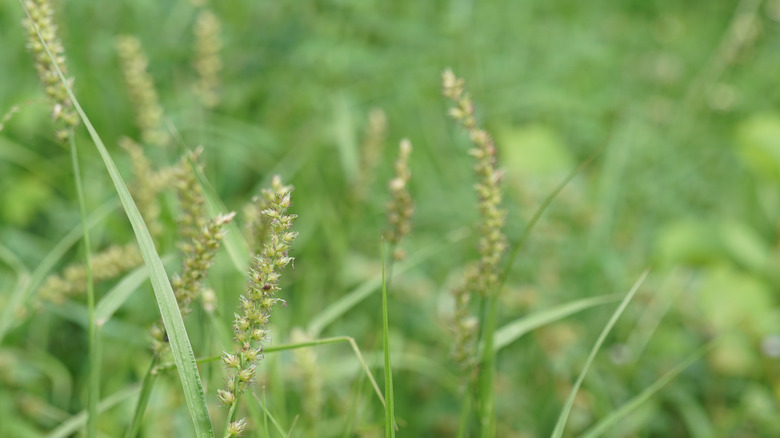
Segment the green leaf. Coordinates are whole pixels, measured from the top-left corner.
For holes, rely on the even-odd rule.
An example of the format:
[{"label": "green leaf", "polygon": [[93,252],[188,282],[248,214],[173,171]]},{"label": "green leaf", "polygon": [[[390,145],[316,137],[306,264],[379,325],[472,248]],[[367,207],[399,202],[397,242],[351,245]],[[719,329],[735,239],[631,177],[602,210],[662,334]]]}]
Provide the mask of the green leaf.
[{"label": "green leaf", "polygon": [[644,281],[649,273],[649,268],[639,278],[613,313],[610,319],[603,329],[592,349],[581,372],[573,386],[556,423],[555,427],[551,436],[554,438],[561,438],[563,434],[564,428],[575,399],[577,393],[592,363],[610,331],[614,326],[616,322],[638,290],[641,285]]},{"label": "green leaf", "polygon": [[518,319],[502,327],[495,332],[495,336],[494,351],[498,351],[512,343],[527,333],[540,327],[557,321],[592,307],[616,301],[619,298],[615,295],[606,295],[597,297],[587,298],[568,303],[563,304],[550,309],[539,311],[527,316]]},{"label": "green leaf", "polygon": [[[382,284],[381,274],[365,281],[357,287],[328,306],[311,319],[307,328],[307,333],[316,338],[325,328],[380,288]],[[452,236],[445,242],[436,248],[427,248],[412,256],[398,266],[397,271],[393,274],[400,274],[417,265],[444,249],[454,242],[461,239],[462,235]]]},{"label": "green leaf", "polygon": [[602,435],[611,427],[634,411],[658,392],[667,384],[674,379],[682,372],[706,354],[721,339],[715,339],[689,356],[683,361],[662,376],[646,389],[619,408],[608,415],[582,434],[581,438],[595,438]]},{"label": "green leaf", "polygon": [[[47,435],[46,438],[66,438],[71,436],[84,426],[87,420],[87,413],[86,410],[73,416]],[[102,413],[110,409],[120,403],[132,397],[140,391],[140,385],[134,385],[107,397],[98,403],[98,412]]]},{"label": "green leaf", "polygon": [[[28,297],[32,296],[45,278],[64,255],[82,236],[82,228],[80,224],[71,229],[38,265],[28,278],[22,277],[10,298],[5,304],[0,315],[0,345],[9,330],[13,327],[19,309]],[[117,207],[116,201],[112,200],[104,203],[90,214],[87,220],[87,229],[91,228],[101,221]]]},{"label": "green leaf", "polygon": [[[108,291],[98,303],[95,310],[95,318],[99,326],[103,325],[111,319],[113,315],[148,278],[148,270],[145,266],[141,266],[124,276],[112,289]],[[163,258],[163,264],[169,264],[174,259],[171,255]]]}]

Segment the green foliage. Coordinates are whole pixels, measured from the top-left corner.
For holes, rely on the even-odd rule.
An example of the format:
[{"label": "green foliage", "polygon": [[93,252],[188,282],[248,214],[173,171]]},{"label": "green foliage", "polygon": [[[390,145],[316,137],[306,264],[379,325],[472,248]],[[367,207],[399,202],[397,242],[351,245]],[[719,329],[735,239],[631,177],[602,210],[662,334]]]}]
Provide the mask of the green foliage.
[{"label": "green foliage", "polygon": [[[216,399],[229,374],[216,358],[231,348],[232,325],[251,261],[243,207],[278,175],[294,187],[291,208],[299,235],[289,252],[296,262],[279,279],[287,306],[276,308],[264,359],[236,418],[247,417],[246,436],[380,436],[389,430],[384,413],[392,408],[400,436],[550,436],[565,405],[568,413],[565,436],[780,436],[780,237],[780,88],[779,2],[524,1],[516,2],[433,1],[239,2],[55,2],[53,11],[75,96],[95,129],[74,128],[87,218],[80,218],[72,165],[35,67],[37,58],[28,53],[23,9],[17,0],[0,0],[0,419],[0,437],[70,436],[87,429],[89,387],[101,389],[95,427],[102,436],[208,436],[209,423],[223,425],[228,414]],[[502,178],[510,258],[500,264],[502,291],[474,316],[483,320],[494,309],[492,349],[481,332],[481,352],[473,358],[492,372],[481,388],[463,388],[459,369],[451,360],[451,291],[461,279],[461,267],[478,257],[470,138],[447,117],[439,75],[448,67],[467,80],[478,124],[494,136]],[[205,198],[206,220],[236,210],[204,286],[214,293],[193,300],[191,313],[182,319],[167,283],[182,263],[177,247],[179,205],[167,185],[157,197],[161,233],[149,233],[133,204],[133,160],[118,144],[123,136],[138,141],[154,172],[163,173],[188,151],[202,145],[202,169],[192,166]],[[89,304],[82,294],[53,305],[37,294],[46,278],[84,260],[78,244],[88,229],[93,255],[111,246],[141,243],[149,266],[95,283],[95,320],[103,354],[89,355]],[[407,188],[415,205],[411,231],[400,245],[408,257],[384,266],[379,255],[397,143],[404,137],[414,145]],[[136,91],[127,87],[116,45],[122,35],[134,36],[147,60],[144,83],[154,85],[161,114],[152,127],[168,146],[143,145]],[[592,344],[611,316],[615,300],[649,264],[654,269],[589,359]],[[162,311],[174,352],[155,358],[146,335]],[[385,358],[392,359],[392,397],[388,406],[377,382]],[[209,10],[219,22],[219,41],[195,28]],[[386,130],[370,141],[370,115],[378,107],[386,114]],[[375,159],[365,160],[364,144],[379,141]],[[98,133],[106,145],[98,154],[91,146]],[[315,352],[307,365],[293,351]],[[494,423],[477,415],[495,413]]]}]

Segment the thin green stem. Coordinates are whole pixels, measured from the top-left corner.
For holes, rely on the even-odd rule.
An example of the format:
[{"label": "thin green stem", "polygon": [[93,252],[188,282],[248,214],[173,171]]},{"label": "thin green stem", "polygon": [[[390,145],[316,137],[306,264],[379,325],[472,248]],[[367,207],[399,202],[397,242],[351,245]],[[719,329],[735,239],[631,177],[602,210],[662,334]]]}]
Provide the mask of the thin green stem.
[{"label": "thin green stem", "polygon": [[469,421],[471,411],[472,399],[471,394],[467,391],[463,391],[463,397],[461,405],[459,420],[459,425],[458,429],[457,438],[465,438],[469,435],[467,433]]},{"label": "thin green stem", "polygon": [[497,294],[491,294],[486,301],[487,314],[484,323],[484,347],[482,353],[480,366],[478,387],[479,393],[479,407],[481,431],[482,438],[491,438],[495,436],[495,398],[493,392],[493,386],[495,371],[495,359],[496,353],[493,347],[494,341],[494,335],[497,325],[498,303]]},{"label": "thin green stem", "polygon": [[386,280],[387,290],[390,290],[391,286],[392,278],[392,273],[395,260],[394,254],[397,244],[391,244],[390,247],[389,252],[391,255],[390,259],[387,263],[386,272],[387,270]]},{"label": "thin green stem", "polygon": [[237,408],[239,397],[240,396],[236,391],[235,399],[231,404],[228,413],[226,417],[224,430],[223,437],[228,437],[230,425],[234,419]]},{"label": "thin green stem", "polygon": [[385,380],[385,437],[395,438],[394,400],[391,361],[389,347],[389,323],[387,293],[387,284],[385,274],[385,258],[384,241],[382,241],[382,307],[383,329],[384,370]]},{"label": "thin green stem", "polygon": [[523,233],[520,237],[513,245],[504,270],[499,282],[498,291],[500,292],[507,280],[508,276],[513,269],[515,260],[530,235],[531,232],[543,214],[552,202],[558,195],[579,173],[590,165],[601,153],[609,142],[604,142],[601,147],[592,154],[576,168],[568,174],[566,178],[546,197],[542,203],[536,210],[523,231]]},{"label": "thin green stem", "polygon": [[89,371],[87,438],[95,438],[97,434],[98,401],[100,392],[100,349],[99,338],[95,321],[95,299],[91,260],[89,233],[87,223],[86,202],[82,184],[79,164],[73,129],[71,128],[68,134],[71,158],[79,206],[82,231],[86,276],[88,319]]},{"label": "thin green stem", "polygon": [[155,353],[148,370],[144,377],[142,384],[141,391],[137,402],[133,420],[124,438],[135,438],[139,431],[152,390],[158,374],[156,367],[159,360],[159,355]]}]

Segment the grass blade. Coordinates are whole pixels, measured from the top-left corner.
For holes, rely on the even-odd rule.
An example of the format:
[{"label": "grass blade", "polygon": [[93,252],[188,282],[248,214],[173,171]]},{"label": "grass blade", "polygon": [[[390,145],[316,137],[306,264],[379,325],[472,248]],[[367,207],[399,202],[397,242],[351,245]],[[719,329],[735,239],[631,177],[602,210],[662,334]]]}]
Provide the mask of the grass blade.
[{"label": "grass blade", "polygon": [[16,281],[12,293],[4,305],[4,309],[0,315],[0,344],[2,344],[2,340],[5,334],[13,324],[13,320],[16,313],[16,309],[21,305],[27,293],[31,280],[31,275],[19,258],[7,247],[0,245],[0,259],[15,271],[16,277]]},{"label": "grass blade", "polygon": [[[35,292],[44,279],[68,250],[81,238],[82,232],[81,223],[69,231],[37,266],[30,276],[22,281],[17,282],[18,287],[14,291],[10,298],[5,304],[0,315],[0,345],[8,332],[13,326],[18,310],[29,296]],[[91,213],[87,221],[87,228],[90,229],[102,220],[117,207],[117,202],[113,200],[105,203]]]},{"label": "grass blade", "polygon": [[382,310],[383,332],[384,367],[385,385],[385,436],[395,438],[394,396],[393,390],[391,360],[389,348],[389,320],[387,304],[387,285],[385,275],[385,257],[384,240],[382,243]]},{"label": "grass blade", "polygon": [[155,355],[146,374],[143,379],[139,397],[137,401],[133,419],[124,438],[132,438],[136,437],[139,431],[152,390],[157,377],[159,374],[155,370],[159,357]]},{"label": "grass blade", "polygon": [[[87,411],[82,411],[61,424],[59,427],[49,433],[45,438],[67,438],[71,436],[84,426],[87,420]],[[107,397],[98,404],[98,412],[101,413],[134,396],[140,389],[140,385],[134,385]]]},{"label": "grass blade", "polygon": [[595,357],[612,328],[640,287],[649,273],[649,268],[638,279],[617,308],[604,328],[593,347],[579,376],[578,377],[560,414],[555,427],[551,436],[554,438],[560,438],[562,435],[576,395]]},{"label": "grass blade", "polygon": [[518,319],[502,327],[495,332],[494,351],[496,352],[509,345],[527,333],[543,326],[557,321],[592,307],[616,301],[619,297],[615,295],[607,295],[603,296],[582,299],[537,312],[532,314]]},{"label": "grass blade", "polygon": [[259,406],[263,409],[265,416],[271,420],[271,422],[278,433],[285,438],[289,437],[289,433],[283,429],[279,422],[268,410],[265,403],[264,403],[258,398],[256,394],[252,394],[256,401],[258,406]]},{"label": "grass blade", "polygon": [[[384,406],[385,400],[377,383],[371,372],[367,362],[353,338],[348,336],[340,336],[296,343],[278,345],[276,346],[271,345],[263,348],[265,354],[308,347],[346,342],[349,343],[353,351],[358,359],[365,374],[371,382],[375,392],[380,401]],[[214,356],[206,358],[200,359],[196,363],[203,364],[201,363],[213,362],[221,360],[222,356]],[[156,370],[163,371],[174,367],[175,363],[168,363],[159,366]]]},{"label": "grass blade", "polygon": [[513,268],[516,259],[520,251],[529,237],[531,232],[543,214],[557,196],[580,172],[586,168],[599,156],[606,146],[607,143],[605,143],[577,167],[573,170],[553,189],[535,211],[533,215],[524,229],[521,236],[511,247],[511,251],[509,256],[499,284],[503,286],[506,282],[509,274]]},{"label": "grass blade", "polygon": [[636,409],[643,403],[650,399],[654,395],[686,369],[701,358],[716,345],[721,338],[716,338],[700,348],[665,374],[639,394],[586,431],[581,438],[595,438],[604,434],[607,430]]},{"label": "grass blade", "polygon": [[480,326],[484,327],[482,338],[481,342],[483,346],[479,365],[478,384],[478,402],[480,425],[480,436],[484,438],[490,438],[495,437],[495,408],[494,385],[496,351],[494,347],[496,324],[497,326],[498,302],[497,295],[493,293],[486,298],[487,315],[484,321]]},{"label": "grass blade", "polygon": [[[213,437],[214,433],[209,417],[202,385],[192,350],[180,312],[164,267],[147,228],[134,201],[111,156],[77,100],[70,86],[40,32],[36,26],[36,32],[73,104],[99,152],[114,185],[127,216],[130,221],[146,265],[150,273],[150,277],[160,311],[169,339],[171,348],[178,370],[189,412],[194,424],[197,437]],[[29,12],[22,2],[22,6],[29,18]]]},{"label": "grass blade", "polygon": [[[95,318],[98,325],[102,326],[112,318],[114,314],[148,278],[148,269],[144,266],[140,266],[122,278],[112,289],[108,291],[98,303],[95,309]],[[163,264],[168,265],[174,258],[171,256],[162,257]]]},{"label": "grass blade", "polygon": [[[325,328],[361,302],[382,286],[382,279],[379,275],[365,281],[357,287],[319,312],[310,322],[306,331],[314,337],[319,336]],[[449,244],[457,241],[464,237],[463,235],[455,235],[448,238],[447,242],[436,248],[430,249],[424,249],[399,265],[396,274],[400,274],[431,257],[448,246]]]}]

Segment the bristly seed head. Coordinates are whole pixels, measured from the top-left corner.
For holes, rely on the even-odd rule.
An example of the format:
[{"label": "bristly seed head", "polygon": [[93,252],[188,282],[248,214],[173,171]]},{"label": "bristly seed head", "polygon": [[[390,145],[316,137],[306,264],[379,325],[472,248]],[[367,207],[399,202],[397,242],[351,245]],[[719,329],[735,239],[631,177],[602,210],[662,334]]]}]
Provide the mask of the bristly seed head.
[{"label": "bristly seed head", "polygon": [[[231,355],[227,354],[222,358],[232,373],[226,389],[220,393],[220,400],[229,399],[235,402],[237,395],[241,393],[253,379],[255,373],[256,361],[262,358],[262,343],[269,341],[268,326],[273,307],[278,303],[284,304],[283,300],[275,296],[279,289],[280,271],[294,260],[287,255],[291,244],[298,234],[289,230],[296,216],[287,213],[287,208],[291,205],[290,196],[293,187],[283,185],[279,177],[275,176],[271,182],[271,189],[263,190],[262,214],[267,221],[268,229],[262,249],[255,255],[248,277],[248,290],[240,300],[241,314],[236,314],[233,326],[235,338],[238,342],[240,351],[237,356],[239,363],[236,367]],[[222,393],[234,394],[232,399]]]}]

